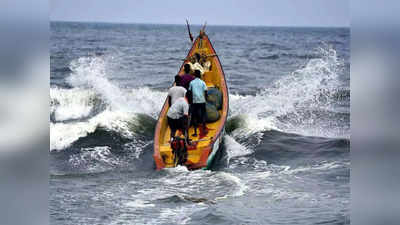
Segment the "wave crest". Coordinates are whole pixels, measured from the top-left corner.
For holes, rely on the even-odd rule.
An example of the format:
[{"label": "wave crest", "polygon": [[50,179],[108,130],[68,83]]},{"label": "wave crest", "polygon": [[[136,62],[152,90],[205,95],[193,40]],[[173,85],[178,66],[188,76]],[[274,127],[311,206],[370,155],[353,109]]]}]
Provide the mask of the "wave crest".
[{"label": "wave crest", "polygon": [[288,75],[283,77],[276,81],[269,87],[261,91],[254,96],[230,95],[231,105],[230,103],[231,116],[237,116],[239,115],[247,117],[246,122],[246,129],[241,131],[252,135],[265,130],[272,129],[290,133],[295,133],[308,136],[335,137],[349,137],[349,112],[338,112],[336,105],[338,101],[337,95],[343,92],[339,78],[339,75],[343,68],[343,62],[339,59],[335,50],[331,48],[319,48],[321,57],[310,59],[305,66]]}]

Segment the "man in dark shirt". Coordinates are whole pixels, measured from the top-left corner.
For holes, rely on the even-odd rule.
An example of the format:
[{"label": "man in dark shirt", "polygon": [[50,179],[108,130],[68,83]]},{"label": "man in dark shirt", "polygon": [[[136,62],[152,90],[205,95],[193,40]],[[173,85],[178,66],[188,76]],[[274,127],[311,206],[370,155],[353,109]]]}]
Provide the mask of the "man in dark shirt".
[{"label": "man in dark shirt", "polygon": [[190,74],[190,72],[191,68],[189,64],[185,64],[184,66],[184,70],[185,74],[181,76],[180,85],[187,89],[189,88],[189,83],[196,78]]}]

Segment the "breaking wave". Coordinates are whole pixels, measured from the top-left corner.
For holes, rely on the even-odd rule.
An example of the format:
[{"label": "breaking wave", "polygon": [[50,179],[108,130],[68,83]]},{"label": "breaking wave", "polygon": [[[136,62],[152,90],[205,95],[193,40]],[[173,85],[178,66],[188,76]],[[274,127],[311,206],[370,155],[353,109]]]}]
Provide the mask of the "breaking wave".
[{"label": "breaking wave", "polygon": [[50,89],[50,96],[51,100],[50,105],[50,118],[52,122],[60,122],[67,121],[84,119],[95,113],[102,111],[105,107],[104,103],[101,99],[95,92],[91,90],[75,88],[71,89],[62,89],[55,87]]},{"label": "breaking wave", "polygon": [[283,77],[276,81],[269,87],[262,90],[254,96],[244,96],[235,94],[231,94],[230,99],[230,109],[231,117],[239,116],[244,119],[244,129],[239,129],[232,134],[233,137],[252,134],[253,135],[259,132],[273,129],[289,133],[295,133],[307,136],[334,137],[343,137],[347,138],[349,135],[349,112],[338,112],[334,105],[338,103],[338,97],[349,90],[342,90],[339,75],[344,64],[338,58],[335,50],[330,48],[320,48],[321,57],[310,59],[305,66],[288,75]]},{"label": "breaking wave", "polygon": [[[255,95],[248,95],[230,94],[230,114],[227,126],[230,136],[226,138],[227,142],[243,145],[243,149],[249,151],[261,142],[264,132],[272,129],[287,133],[295,133],[307,136],[334,137],[347,138],[349,134],[349,112],[337,112],[335,105],[342,99],[337,96],[350,95],[349,91],[340,88],[339,74],[343,64],[338,58],[334,49],[328,48],[320,48],[321,57],[311,59],[301,68],[275,82]],[[67,80],[73,88],[67,89],[52,87],[50,91],[51,102],[50,119],[50,150],[61,150],[69,146],[80,138],[84,137],[93,132],[99,127],[119,132],[123,136],[131,138],[136,134],[130,125],[136,120],[138,114],[144,114],[156,120],[167,93],[145,87],[134,89],[124,89],[120,87],[107,77],[107,64],[105,59],[99,55],[91,57],[82,57],[71,62],[71,73]],[[236,123],[235,127],[228,128],[230,124]]]},{"label": "breaking wave", "polygon": [[99,127],[113,131],[119,132],[123,136],[132,138],[135,134],[131,124],[135,124],[139,114],[146,114],[152,118],[156,118],[161,108],[166,96],[166,92],[155,91],[146,87],[135,89],[123,89],[119,87],[107,78],[106,69],[106,63],[102,57],[83,57],[70,63],[72,72],[68,80],[73,89],[64,89],[53,87],[50,90],[50,98],[51,103],[50,110],[50,151],[65,149],[80,138],[84,137],[93,132]]}]

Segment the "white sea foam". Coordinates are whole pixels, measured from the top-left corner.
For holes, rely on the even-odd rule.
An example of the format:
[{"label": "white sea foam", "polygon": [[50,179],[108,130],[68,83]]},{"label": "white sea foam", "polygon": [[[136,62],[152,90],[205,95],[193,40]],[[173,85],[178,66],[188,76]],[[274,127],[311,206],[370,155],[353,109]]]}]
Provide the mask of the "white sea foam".
[{"label": "white sea foam", "polygon": [[80,168],[85,167],[85,170],[94,171],[98,171],[106,166],[107,167],[112,167],[118,165],[120,162],[118,158],[112,156],[110,147],[106,146],[97,146],[95,147],[82,148],[80,153],[71,155],[69,159],[69,163],[75,167]]},{"label": "white sea foam", "polygon": [[170,168],[164,168],[163,170],[170,174],[180,174],[190,172],[186,166],[184,166],[178,165],[178,166]]},{"label": "white sea foam", "polygon": [[[51,88],[50,92],[51,102],[51,112],[55,118],[56,123],[50,123],[50,150],[61,150],[69,146],[75,141],[94,131],[99,126],[122,133],[122,135],[133,136],[128,126],[128,122],[134,120],[137,113],[143,113],[156,118],[168,93],[152,90],[147,87],[129,90],[120,88],[107,78],[107,65],[103,58],[99,57],[82,57],[70,63],[72,72],[67,81],[75,88],[69,89]],[[62,122],[66,120],[77,119],[81,119],[89,116],[96,104],[104,104],[105,104],[103,111],[83,121]]]},{"label": "white sea foam", "polygon": [[334,103],[333,94],[339,89],[340,85],[338,74],[341,68],[342,62],[338,58],[334,49],[328,48],[320,48],[320,52],[322,56],[320,58],[310,59],[306,65],[290,74],[281,78],[276,81],[269,87],[261,91],[254,96],[245,96],[230,94],[230,103],[231,116],[242,115],[245,119],[246,129],[239,129],[235,135],[249,136],[265,130],[274,129],[286,132],[291,132],[306,135],[330,137],[334,137],[343,136],[343,125],[338,121],[333,121],[329,119],[324,120],[317,112],[324,111],[334,111]]},{"label": "white sea foam", "polygon": [[[245,126],[235,130],[231,135],[234,138],[255,137],[260,142],[262,138],[262,131],[273,129],[285,132],[291,132],[308,135],[336,137],[341,130],[340,124],[335,124],[335,121],[326,121],[318,115],[311,112],[315,111],[332,109],[331,93],[338,88],[339,83],[337,74],[340,62],[337,58],[336,53],[333,49],[320,49],[323,57],[311,60],[302,68],[278,80],[270,87],[253,96],[230,95],[230,112],[231,116],[241,115],[245,121]],[[124,133],[130,133],[123,119],[133,119],[135,113],[144,113],[156,118],[161,108],[167,94],[163,92],[152,90],[146,87],[130,90],[122,89],[107,78],[107,64],[103,57],[82,57],[71,62],[71,74],[67,81],[75,88],[69,89],[51,88],[50,93],[52,101],[51,112],[54,116],[55,121],[60,121],[84,118],[90,115],[95,104],[106,104],[104,111],[85,121],[65,123],[60,122],[50,123],[50,148],[59,150],[69,146],[73,142],[93,131],[99,126],[115,129]]]},{"label": "white sea foam", "polygon": [[[176,168],[164,169],[165,174],[160,178],[152,180],[152,188],[136,190],[136,194],[131,195],[131,198],[136,199],[141,199],[147,202],[152,202],[167,199],[178,197],[182,201],[190,201],[197,202],[194,200],[199,200],[205,204],[212,203],[216,200],[241,196],[245,194],[248,188],[242,179],[228,172],[220,172],[200,170],[193,171],[189,171],[184,167],[178,167]],[[135,185],[135,181],[128,183]]]},{"label": "white sea foam", "polygon": [[133,138],[130,142],[129,142],[125,144],[124,145],[123,149],[127,151],[130,151],[131,155],[135,157],[137,159],[140,157],[143,152],[143,151],[148,145],[152,143],[152,142],[145,141],[138,139]]},{"label": "white sea foam", "polygon": [[288,174],[293,174],[310,171],[311,170],[328,170],[342,167],[346,167],[350,166],[342,162],[330,161],[332,162],[323,161],[319,163],[314,165],[304,166],[292,169],[290,169],[283,171],[283,173]]},{"label": "white sea foam", "polygon": [[79,138],[83,137],[92,132],[99,126],[105,127],[112,130],[132,135],[128,127],[128,122],[133,121],[136,117],[136,113],[144,113],[156,118],[162,106],[163,101],[167,93],[157,91],[153,91],[148,88],[133,89],[126,93],[128,101],[123,109],[107,107],[105,110],[84,121],[64,122],[62,120],[82,118],[88,116],[94,107],[93,102],[96,95],[91,90],[73,89],[68,90],[64,89],[50,90],[54,97],[52,100],[60,102],[53,105],[51,110],[54,114],[56,120],[61,122],[50,123],[50,149],[56,149],[60,150],[67,147]]},{"label": "white sea foam", "polygon": [[164,92],[153,90],[147,87],[142,87],[144,88],[132,89],[128,94],[128,101],[127,103],[136,108],[135,112],[138,113],[143,113],[151,116],[156,119],[157,119],[158,115],[161,110],[165,100],[167,96],[167,92]]},{"label": "white sea foam", "polygon": [[120,109],[122,108],[125,109],[126,105],[125,97],[121,91],[118,86],[109,81],[107,77],[107,68],[106,63],[102,57],[81,57],[76,60],[72,61],[70,67],[72,71],[71,75],[68,77],[67,81],[74,87],[82,87],[94,90],[97,93],[101,94],[110,106]]},{"label": "white sea foam", "polygon": [[51,100],[50,111],[53,114],[56,121],[62,121],[66,120],[83,118],[88,116],[97,102],[95,101],[96,95],[92,90],[75,88],[71,89],[61,89],[56,87],[50,88],[50,96]]},{"label": "white sea foam", "polygon": [[236,141],[235,139],[228,135],[225,135],[224,139],[224,143],[227,155],[227,162],[229,166],[229,164],[231,159],[248,155],[252,153],[252,151]]},{"label": "white sea foam", "polygon": [[220,199],[230,197],[238,197],[244,195],[245,193],[248,189],[247,185],[238,177],[230,173],[225,172],[221,172],[217,174],[222,177],[224,179],[226,179],[232,182],[236,186],[236,190],[231,194],[224,195],[223,197],[219,197],[216,199]]},{"label": "white sea foam", "polygon": [[77,87],[86,88],[92,90],[97,94],[101,95],[104,100],[108,103],[112,110],[116,110],[139,113],[146,113],[151,114],[159,112],[161,110],[162,104],[166,97],[167,93],[150,90],[149,88],[145,87],[129,91],[122,89],[116,84],[109,80],[107,76],[107,64],[102,57],[83,57],[71,62],[71,66],[72,74],[68,77],[68,81],[72,86]]},{"label": "white sea foam", "polygon": [[128,202],[125,203],[126,206],[134,208],[141,208],[154,207],[156,206],[148,201],[137,199],[136,200]]},{"label": "white sea foam", "polygon": [[181,224],[187,224],[191,220],[190,216],[195,213],[204,209],[208,207],[203,204],[199,203],[200,204],[182,206],[174,208],[165,208],[161,210],[159,220],[160,218],[160,222],[164,223]]},{"label": "white sea foam", "polygon": [[50,123],[50,150],[61,150],[71,145],[75,141],[82,137],[84,137],[88,134],[94,132],[96,128],[100,126],[110,130],[119,131],[121,135],[132,136],[132,134],[127,123],[134,115],[125,112],[117,111],[105,111],[86,121],[82,122],[77,122],[65,123],[61,122],[55,123]]}]

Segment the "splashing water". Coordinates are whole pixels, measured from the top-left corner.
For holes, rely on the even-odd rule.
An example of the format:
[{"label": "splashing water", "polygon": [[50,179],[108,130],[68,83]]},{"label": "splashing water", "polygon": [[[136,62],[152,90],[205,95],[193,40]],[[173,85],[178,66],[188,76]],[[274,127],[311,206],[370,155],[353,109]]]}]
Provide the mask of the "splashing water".
[{"label": "splashing water", "polygon": [[[82,57],[70,63],[72,72],[68,79],[69,84],[73,86],[73,89],[65,89],[53,88],[50,90],[51,96],[51,117],[53,117],[53,121],[50,125],[50,150],[60,150],[67,147],[80,138],[86,136],[100,126],[110,130],[116,131],[125,136],[132,138],[134,134],[130,128],[129,123],[133,121],[138,113],[143,113],[156,118],[166,97],[166,93],[158,91],[151,90],[147,87],[137,89],[127,90],[121,89],[107,78],[107,64],[104,58],[100,57]],[[65,123],[65,120],[73,120],[78,119],[76,121]],[[90,118],[86,118],[93,114],[94,110],[98,112]]]},{"label": "splashing water", "polygon": [[82,57],[77,60],[71,62],[71,67],[72,73],[68,79],[68,81],[72,86],[92,89],[96,93],[102,96],[102,97],[109,105],[113,111],[121,110],[120,111],[139,113],[147,113],[151,114],[154,112],[159,112],[161,109],[163,101],[166,97],[166,93],[153,91],[146,87],[132,90],[131,92],[121,89],[107,78],[107,63],[104,57]]},{"label": "splashing water", "polygon": [[78,59],[73,61],[72,61],[70,66],[72,73],[68,78],[68,83],[75,87],[84,87],[92,89],[103,97],[112,108],[117,109],[128,110],[126,103],[126,97],[117,86],[110,82],[107,78],[106,70],[107,71],[105,59],[101,57],[82,57]]},{"label": "splashing water", "polygon": [[83,148],[81,154],[77,154],[73,155],[70,156],[69,161],[74,167],[85,167],[86,170],[93,171],[99,171],[99,169],[103,170],[107,168],[108,167],[112,167],[117,165],[120,164],[119,160],[111,154],[110,148],[106,146],[97,146],[99,147],[87,148]]},{"label": "splashing water", "polygon": [[103,103],[96,94],[96,93],[91,90],[85,89],[87,90],[77,88],[69,89],[62,89],[55,87],[50,89],[51,105],[50,106],[51,119],[58,122],[70,120],[82,119],[88,117],[92,113],[98,109],[100,109]]},{"label": "splashing water", "polygon": [[[343,64],[338,58],[335,50],[330,48],[319,48],[320,58],[310,59],[305,66],[276,81],[269,87],[261,91],[254,96],[245,96],[234,94],[230,95],[230,117],[241,116],[244,121],[244,126],[234,130],[230,135],[237,140],[245,139],[252,137],[253,146],[262,140],[262,132],[273,129],[285,132],[291,132],[306,135],[329,137],[341,137],[347,135],[347,130],[343,126],[343,118],[335,118],[334,100],[333,96],[339,89],[340,83],[337,77]],[[85,118],[96,110],[104,110],[88,120],[75,123],[55,123],[50,125],[51,133],[51,148],[60,149],[67,147],[79,138],[85,136],[96,129],[100,125],[110,129],[121,131],[125,134],[130,134],[129,127],[125,123],[133,119],[136,113],[144,113],[156,119],[167,93],[152,90],[147,87],[136,89],[128,90],[121,89],[107,78],[107,65],[105,57],[95,57],[82,57],[71,62],[71,74],[67,81],[75,88],[70,90],[53,88],[51,90],[52,105],[51,112],[56,121]],[[252,148],[249,144],[245,144],[247,150]],[[102,108],[95,107],[100,104],[106,105]]]},{"label": "splashing water", "polygon": [[224,139],[224,143],[227,155],[227,160],[228,166],[232,158],[242,157],[251,154],[252,152],[250,149],[243,145],[234,140],[235,139],[228,135],[225,135]]},{"label": "splashing water", "polygon": [[343,118],[335,118],[335,111],[334,106],[335,102],[334,95],[340,88],[340,84],[338,76],[343,64],[338,58],[335,50],[330,48],[320,48],[319,50],[321,57],[309,60],[305,66],[282,78],[273,83],[270,87],[263,90],[254,96],[249,96],[231,95],[231,105],[230,105],[232,116],[243,115],[247,117],[246,122],[247,126],[241,133],[246,132],[252,135],[258,132],[270,129],[275,129],[280,131],[297,133],[302,135],[331,137],[346,136],[347,131],[343,124]]}]

